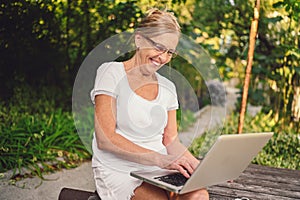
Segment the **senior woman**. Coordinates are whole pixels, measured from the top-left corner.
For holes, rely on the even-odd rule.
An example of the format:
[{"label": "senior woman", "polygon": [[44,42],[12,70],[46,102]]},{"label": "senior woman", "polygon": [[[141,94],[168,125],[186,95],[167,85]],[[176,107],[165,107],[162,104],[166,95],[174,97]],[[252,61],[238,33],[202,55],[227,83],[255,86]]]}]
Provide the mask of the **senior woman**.
[{"label": "senior woman", "polygon": [[156,199],[160,200],[169,199],[208,199],[208,192],[204,189],[181,195],[175,195],[165,190],[129,176],[131,171],[141,169],[163,168],[177,170],[188,178],[193,172],[199,162],[179,141],[177,135],[176,111],[178,107],[178,103],[175,85],[157,72],[162,66],[170,61],[176,54],[176,48],[180,35],[180,26],[172,13],[155,9],[151,9],[141,22],[134,33],[135,53],[130,59],[123,62],[108,62],[103,64],[98,68],[94,86],[91,92],[91,96],[95,109],[95,130],[92,147],[93,151],[92,164],[97,191],[100,197],[105,200],[143,200]]}]

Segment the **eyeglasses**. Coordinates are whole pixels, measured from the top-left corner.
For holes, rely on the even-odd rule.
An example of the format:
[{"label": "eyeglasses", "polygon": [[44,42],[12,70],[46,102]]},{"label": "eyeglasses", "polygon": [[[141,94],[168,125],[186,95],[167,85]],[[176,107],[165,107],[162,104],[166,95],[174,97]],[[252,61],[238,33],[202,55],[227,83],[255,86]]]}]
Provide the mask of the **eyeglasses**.
[{"label": "eyeglasses", "polygon": [[168,56],[173,57],[171,58],[175,58],[177,55],[177,53],[175,49],[169,49],[167,48],[162,44],[154,42],[153,40],[146,36],[142,35],[140,35],[144,38],[153,46],[155,50],[161,53],[163,53],[167,52]]}]

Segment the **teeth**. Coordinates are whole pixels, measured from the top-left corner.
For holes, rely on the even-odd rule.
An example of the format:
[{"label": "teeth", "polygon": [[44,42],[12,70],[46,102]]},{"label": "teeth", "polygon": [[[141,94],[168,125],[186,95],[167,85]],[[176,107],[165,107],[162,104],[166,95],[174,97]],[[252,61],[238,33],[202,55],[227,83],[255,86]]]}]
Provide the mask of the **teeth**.
[{"label": "teeth", "polygon": [[161,65],[160,64],[160,63],[153,60],[152,59],[152,63],[157,66]]}]

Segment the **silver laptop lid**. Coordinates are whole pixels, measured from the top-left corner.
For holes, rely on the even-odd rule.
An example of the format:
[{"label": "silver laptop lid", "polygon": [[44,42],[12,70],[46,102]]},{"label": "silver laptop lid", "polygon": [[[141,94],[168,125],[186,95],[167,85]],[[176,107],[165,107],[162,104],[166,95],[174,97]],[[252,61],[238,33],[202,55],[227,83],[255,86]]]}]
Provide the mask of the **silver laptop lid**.
[{"label": "silver laptop lid", "polygon": [[231,180],[235,179],[244,171],[254,158],[265,145],[272,136],[274,132],[265,132],[263,133],[251,133],[235,134],[223,135],[219,136],[217,140],[201,162],[196,169],[193,174],[186,183],[183,187],[180,193],[184,193],[196,190],[205,187],[217,184]]}]

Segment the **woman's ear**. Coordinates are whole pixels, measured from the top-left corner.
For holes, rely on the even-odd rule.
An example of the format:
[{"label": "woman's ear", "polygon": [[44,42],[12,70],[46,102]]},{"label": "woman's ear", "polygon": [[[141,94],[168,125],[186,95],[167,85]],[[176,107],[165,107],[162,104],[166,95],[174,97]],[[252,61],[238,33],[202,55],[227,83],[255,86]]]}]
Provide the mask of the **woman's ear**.
[{"label": "woman's ear", "polygon": [[136,33],[135,36],[135,44],[137,49],[139,49],[141,47],[142,43],[142,36],[138,33]]}]

